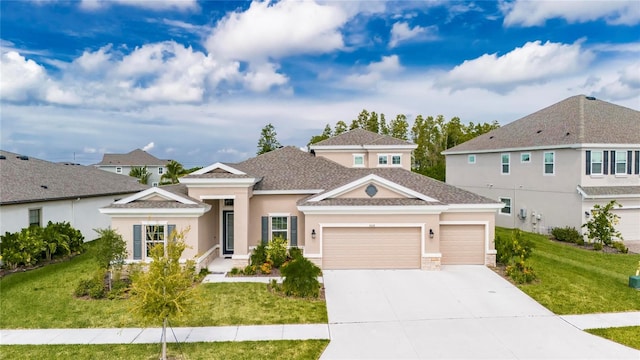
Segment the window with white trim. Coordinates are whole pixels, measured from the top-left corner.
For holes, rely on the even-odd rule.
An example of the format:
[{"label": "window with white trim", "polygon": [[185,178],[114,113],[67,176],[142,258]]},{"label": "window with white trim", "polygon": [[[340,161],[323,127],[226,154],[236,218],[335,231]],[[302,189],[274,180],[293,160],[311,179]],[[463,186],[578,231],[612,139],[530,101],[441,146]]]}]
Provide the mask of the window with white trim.
[{"label": "window with white trim", "polygon": [[149,257],[151,249],[156,245],[160,244],[164,246],[166,237],[166,225],[144,225],[145,236],[146,252],[146,256]]},{"label": "window with white trim", "polygon": [[388,157],[385,153],[385,155],[378,155],[378,165],[387,165],[388,163]]},{"label": "window with white trim", "polygon": [[616,175],[623,174],[627,174],[627,151],[616,151],[615,154],[615,162],[616,160],[615,169],[615,173]]},{"label": "window with white trim", "polygon": [[499,198],[499,199],[504,205],[504,207],[500,209],[500,213],[506,215],[511,215],[511,198],[503,197]]},{"label": "window with white trim", "polygon": [[42,226],[42,222],[41,218],[42,210],[41,208],[37,208],[33,209],[29,209],[28,212],[29,222],[29,226]]},{"label": "window with white trim", "polygon": [[271,239],[278,237],[283,237],[284,239],[288,239],[288,222],[289,216],[273,216],[270,218],[271,228]]},{"label": "window with white trim", "polygon": [[401,165],[401,155],[391,155],[391,164],[394,165]]},{"label": "window with white trim", "polygon": [[122,167],[116,167],[116,173],[121,174],[122,174]]},{"label": "window with white trim", "polygon": [[591,151],[590,160],[590,174],[595,175],[602,175],[603,173],[603,152],[601,151]]},{"label": "window with white trim", "polygon": [[510,154],[501,154],[501,173],[504,174],[510,174]]},{"label": "window with white trim", "polygon": [[468,164],[475,164],[476,162],[476,156],[475,154],[471,154],[469,155],[468,156]]},{"label": "window with white trim", "polygon": [[159,185],[158,182],[153,182],[152,185],[153,187],[157,187]]},{"label": "window with white trim", "polygon": [[364,155],[362,154],[354,154],[353,157],[353,166],[356,167],[363,167],[364,165]]},{"label": "window with white trim", "polygon": [[529,153],[521,153],[520,156],[521,163],[530,163],[531,161],[531,154]]},{"label": "window with white trim", "polygon": [[555,173],[555,152],[544,152],[544,174],[547,175],[554,175]]},{"label": "window with white trim", "polygon": [[158,170],[158,174],[161,175],[164,173],[164,169],[163,167],[159,167]]}]

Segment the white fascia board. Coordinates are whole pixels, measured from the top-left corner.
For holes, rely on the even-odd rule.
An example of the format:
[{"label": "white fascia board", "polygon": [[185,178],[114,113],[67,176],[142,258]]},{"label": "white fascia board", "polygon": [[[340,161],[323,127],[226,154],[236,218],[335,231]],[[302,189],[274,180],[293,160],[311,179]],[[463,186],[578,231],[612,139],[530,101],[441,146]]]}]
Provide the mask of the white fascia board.
[{"label": "white fascia board", "polygon": [[316,194],[320,193],[324,191],[323,189],[294,189],[292,190],[254,190],[252,195],[297,195],[312,194]]},{"label": "white fascia board", "polygon": [[181,178],[180,182],[187,185],[189,187],[233,187],[246,186],[246,187],[255,185],[260,179],[254,178],[237,178],[233,179],[225,178]]},{"label": "white fascia board", "polygon": [[448,206],[439,205],[433,206],[401,206],[397,205],[395,206],[297,206],[297,209],[305,214],[370,214],[439,214],[448,210]]},{"label": "white fascia board", "polygon": [[152,196],[157,195],[168,200],[173,200],[179,202],[183,204],[187,204],[191,205],[196,204],[196,202],[171,192],[162,189],[158,187],[153,187],[137,193],[130,196],[114,202],[116,204],[127,204],[134,201],[139,200],[143,200]]},{"label": "white fascia board", "polygon": [[502,208],[506,205],[503,203],[493,203],[491,204],[448,204],[449,208],[446,212],[481,212],[494,211]]},{"label": "white fascia board", "polygon": [[219,162],[213,164],[201,169],[194,172],[191,174],[198,175],[202,175],[214,170],[219,169],[221,169],[230,173],[238,175],[246,175],[246,173],[234,168]]},{"label": "white fascia board", "polygon": [[369,182],[375,182],[390,189],[391,190],[402,194],[406,196],[420,199],[429,202],[437,202],[438,200],[417,192],[374,174],[371,174],[364,177],[315,197],[313,197],[307,201],[315,202],[329,198],[341,195]]},{"label": "white fascia board", "polygon": [[417,145],[413,144],[408,144],[406,145],[330,145],[310,146],[310,150],[330,151],[353,150],[358,150],[362,149],[369,150],[412,150],[417,148]]},{"label": "white fascia board", "polygon": [[502,153],[511,152],[526,151],[545,150],[568,149],[578,149],[584,146],[584,144],[566,144],[564,145],[548,145],[534,146],[524,147],[502,148],[479,150],[450,151],[448,150],[441,152],[441,154],[446,155],[473,154],[486,153]]},{"label": "white fascia board", "polygon": [[207,205],[206,207],[179,209],[172,209],[158,208],[154,209],[126,208],[100,208],[99,213],[115,217],[132,217],[153,216],[176,217],[199,217],[211,209],[211,205]]}]

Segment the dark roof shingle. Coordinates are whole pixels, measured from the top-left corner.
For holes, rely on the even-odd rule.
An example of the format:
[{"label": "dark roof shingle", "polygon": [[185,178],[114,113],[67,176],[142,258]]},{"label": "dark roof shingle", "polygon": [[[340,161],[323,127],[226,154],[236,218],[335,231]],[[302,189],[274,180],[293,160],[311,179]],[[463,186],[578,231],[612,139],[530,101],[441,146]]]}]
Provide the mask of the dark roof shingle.
[{"label": "dark roof shingle", "polygon": [[118,165],[131,166],[164,166],[171,160],[165,160],[159,159],[152,155],[140,149],[137,149],[125,154],[104,154],[102,161],[96,164],[98,166],[114,166]]},{"label": "dark roof shingle", "polygon": [[344,133],[319,142],[310,146],[311,149],[324,146],[369,146],[373,145],[384,146],[397,146],[395,145],[409,146],[414,145],[413,143],[386,135],[383,135],[368,131],[363,129],[357,128]]}]

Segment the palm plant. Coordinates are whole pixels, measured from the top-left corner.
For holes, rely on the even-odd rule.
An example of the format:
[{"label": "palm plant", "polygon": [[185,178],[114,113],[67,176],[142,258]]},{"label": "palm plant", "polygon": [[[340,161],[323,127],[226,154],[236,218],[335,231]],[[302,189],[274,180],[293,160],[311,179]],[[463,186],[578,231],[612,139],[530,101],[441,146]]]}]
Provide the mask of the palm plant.
[{"label": "palm plant", "polygon": [[146,166],[142,167],[133,167],[128,175],[139,179],[138,182],[142,184],[148,184],[149,179],[151,175]]},{"label": "palm plant", "polygon": [[166,166],[165,171],[161,178],[161,184],[175,184],[179,183],[178,178],[189,173],[184,169],[182,164],[172,159]]}]

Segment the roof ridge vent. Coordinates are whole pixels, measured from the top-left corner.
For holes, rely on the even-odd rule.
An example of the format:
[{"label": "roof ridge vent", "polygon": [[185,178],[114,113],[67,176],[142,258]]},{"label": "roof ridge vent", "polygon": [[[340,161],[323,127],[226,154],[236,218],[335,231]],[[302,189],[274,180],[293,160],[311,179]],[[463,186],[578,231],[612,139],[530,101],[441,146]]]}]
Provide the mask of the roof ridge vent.
[{"label": "roof ridge vent", "polygon": [[588,100],[596,100],[596,98],[592,96],[586,96],[585,98]]}]

